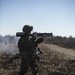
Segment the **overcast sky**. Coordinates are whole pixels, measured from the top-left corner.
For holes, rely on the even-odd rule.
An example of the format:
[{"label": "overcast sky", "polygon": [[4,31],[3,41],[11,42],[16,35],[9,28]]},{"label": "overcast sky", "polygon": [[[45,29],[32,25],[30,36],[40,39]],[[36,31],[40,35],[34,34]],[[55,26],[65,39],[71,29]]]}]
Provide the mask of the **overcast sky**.
[{"label": "overcast sky", "polygon": [[34,31],[39,32],[51,32],[55,35],[68,36],[73,35],[71,36],[75,37],[75,0],[0,0],[0,34],[5,35],[9,34],[10,35],[15,35],[17,31],[18,32],[20,32],[21,31],[23,26],[26,24],[32,25],[34,27]]}]

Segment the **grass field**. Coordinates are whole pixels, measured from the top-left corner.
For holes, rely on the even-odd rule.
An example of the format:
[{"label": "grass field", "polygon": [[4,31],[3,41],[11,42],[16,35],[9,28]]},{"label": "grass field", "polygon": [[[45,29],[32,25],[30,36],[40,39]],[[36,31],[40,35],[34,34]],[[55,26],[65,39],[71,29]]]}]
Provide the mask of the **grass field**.
[{"label": "grass field", "polygon": [[[39,73],[37,74],[42,75],[75,75],[75,61],[70,59],[71,58],[67,58],[66,55],[60,53],[55,51],[50,50],[48,47],[43,44],[42,44],[38,46],[40,46],[40,47],[43,52],[43,53],[40,58],[39,69]],[[0,75],[18,75],[18,74],[20,67],[21,60],[19,59],[14,60],[12,63],[8,63],[7,60],[9,60],[10,57],[8,55],[4,54],[0,55]],[[31,75],[31,69],[29,69],[26,75]]]}]

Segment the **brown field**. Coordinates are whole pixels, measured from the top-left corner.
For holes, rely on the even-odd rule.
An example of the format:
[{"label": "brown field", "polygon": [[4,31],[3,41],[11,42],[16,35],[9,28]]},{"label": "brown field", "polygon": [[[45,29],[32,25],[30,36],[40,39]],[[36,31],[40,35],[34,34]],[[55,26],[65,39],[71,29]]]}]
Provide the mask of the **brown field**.
[{"label": "brown field", "polygon": [[[40,46],[40,47],[43,52],[43,55],[42,53],[39,65],[39,73],[37,74],[42,75],[75,75],[75,60],[67,56],[70,56],[66,54],[62,52],[62,53],[59,51],[55,51],[60,49],[61,48],[54,46],[49,45],[51,46],[47,46],[46,44],[42,44],[38,46]],[[7,61],[9,58],[10,57],[5,54],[1,54],[3,55],[0,55],[0,75],[18,75],[19,70],[21,61],[20,59],[15,60],[11,63],[8,63]],[[26,75],[31,75],[31,71],[30,68]],[[53,50],[54,49],[56,50]]]}]

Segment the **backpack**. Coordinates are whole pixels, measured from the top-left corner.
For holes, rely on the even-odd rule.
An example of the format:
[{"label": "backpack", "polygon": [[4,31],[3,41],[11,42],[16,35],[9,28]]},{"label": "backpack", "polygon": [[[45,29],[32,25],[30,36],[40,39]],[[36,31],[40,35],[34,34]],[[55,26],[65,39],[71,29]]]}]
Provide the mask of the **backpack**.
[{"label": "backpack", "polygon": [[29,51],[29,52],[33,51],[34,47],[34,40],[31,39],[26,37],[21,37],[18,42],[19,53],[20,52],[25,51]]}]

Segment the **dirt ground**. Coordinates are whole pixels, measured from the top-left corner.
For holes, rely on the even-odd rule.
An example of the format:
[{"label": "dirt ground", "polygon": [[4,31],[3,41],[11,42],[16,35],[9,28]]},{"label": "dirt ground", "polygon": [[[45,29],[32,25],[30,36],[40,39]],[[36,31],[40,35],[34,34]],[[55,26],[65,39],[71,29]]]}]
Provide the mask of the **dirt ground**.
[{"label": "dirt ground", "polygon": [[[46,44],[43,44],[39,45],[39,46],[43,52],[43,54],[41,54],[40,59],[39,66],[39,70],[38,75],[75,75],[75,63],[74,56],[75,58],[73,50],[70,51],[70,49],[67,49],[59,47],[55,45]],[[0,56],[0,75],[18,75],[18,74],[20,67],[21,60],[19,59],[14,60],[12,63],[8,63],[7,60],[10,58],[6,55],[2,55],[4,56]],[[31,69],[29,69],[26,75],[31,75],[32,71],[31,73]]]},{"label": "dirt ground", "polygon": [[75,59],[75,50],[71,49],[69,49],[57,46],[57,45],[48,44],[44,44],[51,50],[56,51],[62,53],[68,57],[72,59]]}]

